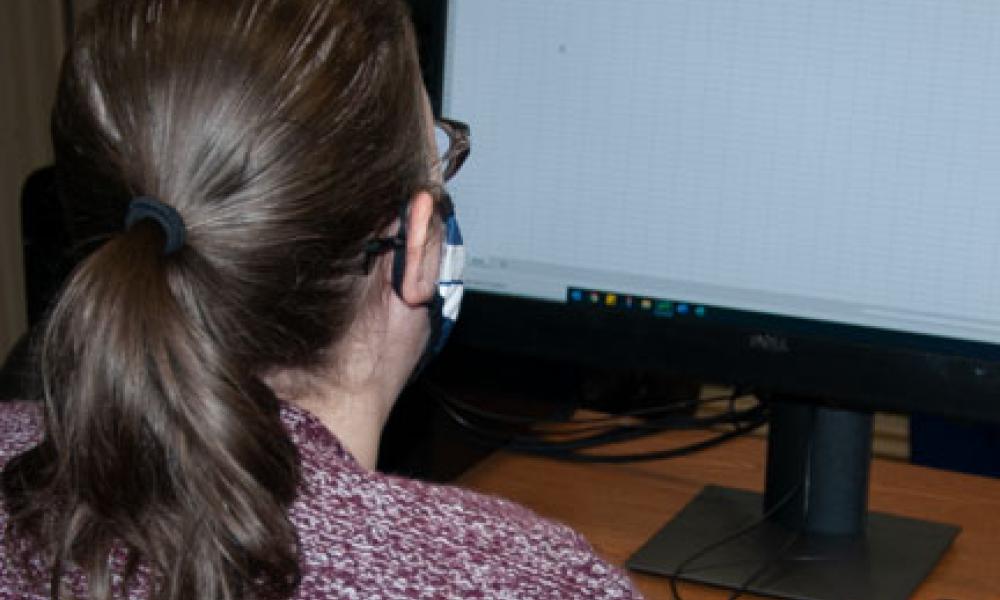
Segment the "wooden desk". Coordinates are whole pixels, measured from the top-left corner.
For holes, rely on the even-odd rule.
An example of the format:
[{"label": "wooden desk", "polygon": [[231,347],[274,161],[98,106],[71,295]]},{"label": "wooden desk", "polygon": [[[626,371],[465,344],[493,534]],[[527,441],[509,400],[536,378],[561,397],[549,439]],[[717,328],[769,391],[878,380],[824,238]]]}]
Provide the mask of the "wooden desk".
[{"label": "wooden desk", "polygon": [[[761,439],[746,438],[682,459],[630,465],[583,465],[497,452],[458,479],[460,485],[520,502],[546,517],[562,521],[584,534],[602,556],[619,566],[707,483],[758,491],[763,487],[765,444]],[[918,600],[1000,600],[1000,480],[974,477],[876,459],[872,467],[869,504],[872,510],[960,525],[963,530],[938,567],[913,596]],[[689,443],[704,436],[696,432],[672,432],[615,449],[645,450]],[[666,579],[631,573],[638,586],[649,600],[671,598]],[[728,592],[681,583],[685,600],[727,598]],[[693,552],[705,542],[692,540]]]}]

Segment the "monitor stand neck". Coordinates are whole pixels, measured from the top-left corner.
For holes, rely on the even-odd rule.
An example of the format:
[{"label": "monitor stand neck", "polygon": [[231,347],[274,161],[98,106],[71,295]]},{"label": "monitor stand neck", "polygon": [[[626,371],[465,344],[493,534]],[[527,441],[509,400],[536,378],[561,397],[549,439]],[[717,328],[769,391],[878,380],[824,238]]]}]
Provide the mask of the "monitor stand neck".
[{"label": "monitor stand neck", "polygon": [[773,403],[768,442],[766,489],[764,495],[709,485],[627,561],[629,568],[761,595],[800,600],[906,600],[930,572],[959,531],[957,527],[867,512],[867,499],[872,437],[872,414],[836,409],[803,399],[780,398]]},{"label": "monitor stand neck", "polygon": [[792,530],[825,535],[861,535],[867,524],[867,501],[872,442],[872,414],[780,401],[771,403],[771,415],[768,442],[766,489],[764,496],[764,513],[774,512],[770,519]]}]

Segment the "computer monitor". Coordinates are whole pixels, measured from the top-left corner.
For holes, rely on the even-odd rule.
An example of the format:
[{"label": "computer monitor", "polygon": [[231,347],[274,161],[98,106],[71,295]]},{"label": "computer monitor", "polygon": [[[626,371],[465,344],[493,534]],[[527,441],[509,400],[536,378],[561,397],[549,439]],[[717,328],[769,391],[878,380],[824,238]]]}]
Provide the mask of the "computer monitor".
[{"label": "computer monitor", "polygon": [[[872,410],[918,412],[1000,423],[1000,34],[1000,4],[983,0],[797,0],[789,3],[766,0],[414,0],[435,108],[472,125],[473,155],[451,185],[468,251],[467,298],[456,334],[460,343],[606,365],[659,368],[764,389],[794,401],[776,406],[770,434],[767,491],[763,498],[709,489],[656,539],[629,562],[633,568],[671,573],[694,549],[766,512],[768,521],[687,569],[687,578],[790,598],[905,598],[957,534],[952,527],[868,514],[865,509]],[[792,550],[773,551],[784,530],[801,537]],[[767,573],[755,573],[768,556],[776,560]]]}]

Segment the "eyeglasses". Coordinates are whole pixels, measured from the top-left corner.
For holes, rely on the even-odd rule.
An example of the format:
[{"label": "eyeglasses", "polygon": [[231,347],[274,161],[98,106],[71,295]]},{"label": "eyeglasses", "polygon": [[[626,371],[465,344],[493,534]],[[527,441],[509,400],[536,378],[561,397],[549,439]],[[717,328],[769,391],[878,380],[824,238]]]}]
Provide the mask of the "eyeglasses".
[{"label": "eyeglasses", "polygon": [[[470,154],[470,129],[468,125],[462,122],[444,118],[435,121],[435,136],[438,149],[441,153],[436,164],[441,168],[442,181],[446,182],[453,178]],[[442,147],[446,150],[441,152]]]},{"label": "eyeglasses", "polygon": [[[442,182],[446,182],[453,178],[470,154],[470,127],[463,122],[442,118],[435,121],[435,136],[438,149],[445,148],[436,161],[435,166],[441,169]],[[405,247],[405,229],[408,204],[404,202],[400,215],[400,231],[394,236],[374,239],[367,242],[364,249],[364,256],[362,269],[365,274],[369,273],[375,257],[387,251]],[[450,195],[442,188],[439,198],[439,209],[445,214],[453,211]]]}]

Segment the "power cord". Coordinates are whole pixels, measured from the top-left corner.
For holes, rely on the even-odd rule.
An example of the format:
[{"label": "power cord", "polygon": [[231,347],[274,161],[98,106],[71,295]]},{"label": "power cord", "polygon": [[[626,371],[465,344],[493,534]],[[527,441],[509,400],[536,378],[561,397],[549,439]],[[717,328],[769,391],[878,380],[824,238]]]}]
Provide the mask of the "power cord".
[{"label": "power cord", "polygon": [[[678,593],[677,582],[686,567],[694,561],[727,544],[754,531],[785,507],[796,495],[806,489],[809,478],[809,473],[794,486],[772,506],[752,523],[704,547],[681,562],[669,578],[671,594],[674,600],[683,600]],[[778,550],[765,560],[733,591],[727,600],[736,600],[747,592],[754,583],[777,562],[784,559],[786,554],[802,536],[802,529],[800,525],[791,534]],[[811,557],[799,557],[791,560],[813,561],[826,559]],[[812,433],[815,423],[810,423],[809,440],[814,439]],[[807,449],[808,454],[812,454],[813,449],[811,445]],[[811,464],[811,460],[807,460],[805,464]],[[808,494],[806,498],[808,512]]]},{"label": "power cord", "polygon": [[727,600],[736,600],[742,596],[748,591],[750,586],[754,583],[777,562],[783,559],[787,551],[791,549],[801,536],[801,532],[796,529],[788,538],[781,548],[776,552],[763,564],[742,582],[738,588],[734,590]]},{"label": "power cord", "polygon": [[[752,532],[757,529],[788,504],[804,487],[801,482],[789,491],[782,498],[753,522],[733,532],[728,535],[705,546],[691,555],[679,564],[673,573],[669,575],[669,584],[673,600],[683,600],[677,586],[678,581],[683,573],[691,563],[732,542]],[[753,583],[777,561],[781,559],[787,551],[798,539],[801,533],[797,529],[781,548],[770,557],[741,584],[739,588],[734,591],[728,600],[735,600],[744,594]]]},{"label": "power cord", "polygon": [[[455,398],[435,384],[425,379],[424,386],[429,396],[436,400],[446,414],[478,443],[503,448],[512,451],[575,462],[598,463],[624,463],[668,459],[696,453],[752,431],[767,422],[767,405],[760,402],[748,409],[735,410],[707,417],[692,416],[687,413],[701,404],[722,401],[735,402],[733,396],[669,403],[662,406],[639,410],[620,415],[590,419],[570,420],[535,419],[491,412],[467,404]],[[671,429],[704,429],[723,425],[730,428],[708,439],[681,447],[649,452],[621,454],[590,454],[582,451],[612,444],[647,437]],[[639,421],[634,419],[651,416],[657,417]],[[551,430],[556,425],[562,430]],[[481,425],[477,420],[488,422]]]},{"label": "power cord", "polygon": [[486,410],[463,401],[445,392],[435,384],[425,380],[425,387],[436,398],[449,404],[467,415],[513,426],[528,426],[536,430],[551,426],[557,428],[550,433],[559,434],[567,431],[576,432],[605,428],[613,424],[643,427],[647,421],[636,422],[637,419],[651,419],[671,414],[684,414],[699,406],[717,402],[729,402],[731,412],[735,410],[733,402],[745,395],[734,390],[732,394],[693,400],[669,402],[658,406],[639,409],[598,417],[568,419],[564,417],[558,418],[533,417],[513,415]]}]

